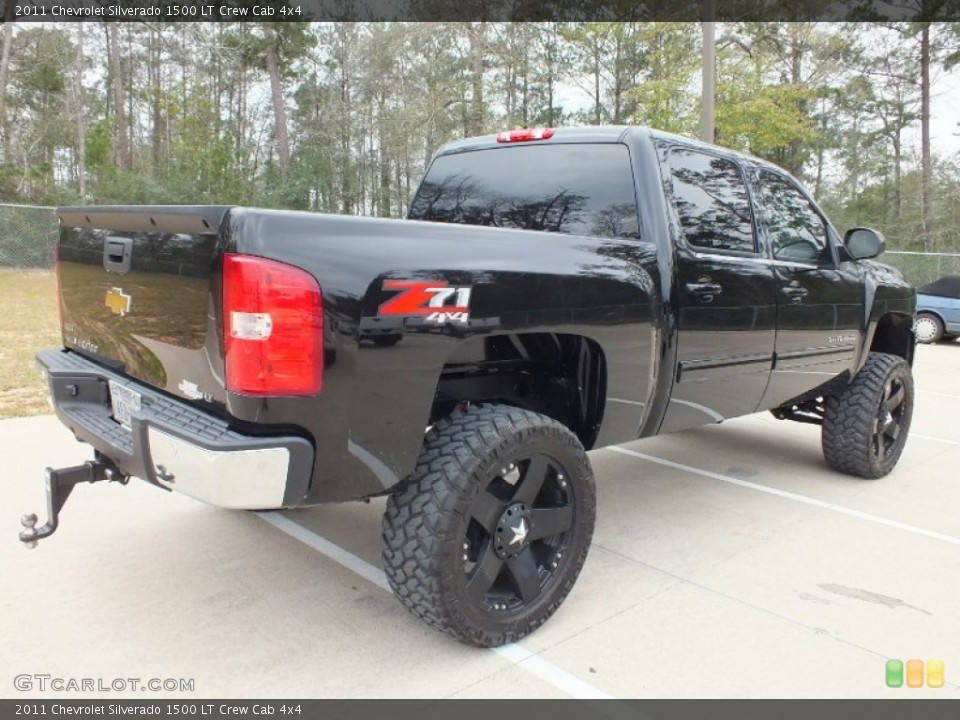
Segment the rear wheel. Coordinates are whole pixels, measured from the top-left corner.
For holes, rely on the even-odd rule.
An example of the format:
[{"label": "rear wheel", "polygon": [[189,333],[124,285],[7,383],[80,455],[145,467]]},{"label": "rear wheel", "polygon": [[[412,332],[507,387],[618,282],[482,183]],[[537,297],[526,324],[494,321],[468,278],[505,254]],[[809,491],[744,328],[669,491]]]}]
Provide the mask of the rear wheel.
[{"label": "rear wheel", "polygon": [[387,578],[397,598],[416,616],[465,643],[488,647],[517,640],[540,626],[556,611],[573,586],[589,550],[595,518],[595,487],[589,461],[579,440],[563,425],[542,415],[508,406],[479,405],[458,411],[435,425],[426,439],[417,468],[405,490],[389,498],[383,522],[382,553]]},{"label": "rear wheel", "polygon": [[921,313],[917,315],[914,325],[914,331],[918,342],[923,343],[935,343],[940,341],[944,335],[944,327],[940,318],[935,315],[928,313]]},{"label": "rear wheel", "polygon": [[822,429],[822,444],[824,455],[829,465],[843,472],[865,478],[879,478],[890,472],[898,461],[907,438],[912,417],[914,386],[910,367],[904,359],[894,355],[871,352],[864,367],[840,395],[828,398]]}]

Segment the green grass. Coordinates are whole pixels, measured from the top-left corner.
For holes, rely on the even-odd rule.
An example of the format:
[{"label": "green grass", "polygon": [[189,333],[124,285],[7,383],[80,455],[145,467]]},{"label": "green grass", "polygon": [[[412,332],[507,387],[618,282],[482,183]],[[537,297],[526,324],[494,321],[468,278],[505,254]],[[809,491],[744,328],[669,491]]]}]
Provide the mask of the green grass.
[{"label": "green grass", "polygon": [[41,379],[34,357],[38,351],[62,346],[56,297],[56,286],[54,274],[48,271],[18,270],[0,268],[0,419],[50,413],[51,409],[47,402],[47,385]]}]

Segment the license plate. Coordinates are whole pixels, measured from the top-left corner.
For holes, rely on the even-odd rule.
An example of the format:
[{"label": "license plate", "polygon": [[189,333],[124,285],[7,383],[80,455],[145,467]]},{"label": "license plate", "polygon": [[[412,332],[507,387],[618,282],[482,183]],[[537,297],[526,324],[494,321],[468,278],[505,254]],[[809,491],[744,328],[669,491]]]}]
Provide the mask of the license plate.
[{"label": "license plate", "polygon": [[134,410],[140,411],[141,407],[141,395],[130,389],[113,381],[109,381],[113,418],[128,430],[131,430],[131,415]]}]

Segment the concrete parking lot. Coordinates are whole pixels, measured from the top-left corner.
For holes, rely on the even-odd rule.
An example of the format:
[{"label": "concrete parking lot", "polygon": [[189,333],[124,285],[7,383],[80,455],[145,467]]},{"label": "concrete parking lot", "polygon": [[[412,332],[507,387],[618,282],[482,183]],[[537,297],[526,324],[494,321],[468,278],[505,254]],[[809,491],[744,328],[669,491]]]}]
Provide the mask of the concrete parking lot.
[{"label": "concrete parking lot", "polygon": [[[137,694],[136,698],[477,697],[960,697],[960,343],[918,348],[915,373],[918,388],[912,432],[896,472],[878,481],[864,481],[831,472],[821,458],[819,428],[774,420],[767,414],[591,453],[599,491],[598,522],[592,551],[572,596],[546,626],[519,644],[494,652],[465,647],[419,623],[394,601],[378,568],[381,503],[330,506],[262,515],[217,509],[145,484],[78,486],[66,507],[59,532],[28,553],[16,539],[21,512],[45,513],[42,467],[76,464],[91,456],[52,416],[0,421],[0,446],[9,474],[2,488],[0,625],[2,697],[122,697],[133,693],[17,692],[13,677],[25,673],[67,678],[193,678],[194,691]],[[941,688],[886,688],[884,666],[890,658],[945,661],[946,685]]]}]

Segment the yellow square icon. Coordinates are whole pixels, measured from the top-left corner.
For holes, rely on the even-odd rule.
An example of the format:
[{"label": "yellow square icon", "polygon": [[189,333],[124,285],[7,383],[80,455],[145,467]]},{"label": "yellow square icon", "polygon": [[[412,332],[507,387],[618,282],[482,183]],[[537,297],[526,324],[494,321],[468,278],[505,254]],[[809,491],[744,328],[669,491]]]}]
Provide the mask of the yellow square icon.
[{"label": "yellow square icon", "polygon": [[945,679],[945,668],[943,660],[932,660],[927,662],[926,668],[927,672],[927,686],[933,688],[943,687]]},{"label": "yellow square icon", "polygon": [[916,659],[907,660],[906,667],[906,683],[908,687],[915,688],[923,687],[924,673],[924,664],[922,660]]}]

